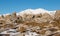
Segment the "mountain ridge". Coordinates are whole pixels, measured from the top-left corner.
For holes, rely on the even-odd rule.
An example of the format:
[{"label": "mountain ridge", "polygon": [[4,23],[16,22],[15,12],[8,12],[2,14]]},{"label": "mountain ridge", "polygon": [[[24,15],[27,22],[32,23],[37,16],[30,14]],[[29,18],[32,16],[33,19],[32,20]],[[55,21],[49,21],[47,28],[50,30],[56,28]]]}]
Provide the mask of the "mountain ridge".
[{"label": "mountain ridge", "polygon": [[[24,13],[27,14],[38,14],[43,13],[41,14],[46,13],[47,13],[51,15],[55,14],[56,10],[52,11],[50,11],[40,8],[36,9],[28,9],[18,12],[17,11],[17,15],[23,15]],[[11,13],[6,13],[8,14],[1,14],[3,15],[6,16],[4,15],[9,15]],[[2,15],[0,15],[0,16],[1,16]]]}]

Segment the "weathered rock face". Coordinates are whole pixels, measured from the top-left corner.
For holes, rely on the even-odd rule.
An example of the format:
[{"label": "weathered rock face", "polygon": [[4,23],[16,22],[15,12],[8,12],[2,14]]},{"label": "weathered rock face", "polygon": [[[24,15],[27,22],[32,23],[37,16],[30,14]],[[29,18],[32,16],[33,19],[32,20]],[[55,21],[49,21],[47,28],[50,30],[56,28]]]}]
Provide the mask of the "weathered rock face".
[{"label": "weathered rock face", "polygon": [[12,12],[12,17],[16,17],[16,12],[14,12],[13,14]]},{"label": "weathered rock face", "polygon": [[[36,22],[49,22],[53,20],[53,19],[50,14],[46,13],[38,15],[36,15],[37,17],[35,19]],[[39,18],[38,19],[38,17],[39,17]]]},{"label": "weathered rock face", "polygon": [[42,18],[47,20],[52,19],[51,15],[47,13],[44,13],[42,16]]},{"label": "weathered rock face", "polygon": [[7,15],[4,17],[6,21],[11,19],[11,15]]},{"label": "weathered rock face", "polygon": [[[30,35],[30,36],[33,36],[34,33],[36,35],[38,34],[39,36],[60,36],[59,34],[60,33],[60,10],[56,11],[56,13],[54,14],[54,16],[52,17],[52,15],[50,13],[46,13],[44,12],[44,13],[39,13],[39,14],[32,14],[31,13],[29,14],[27,13],[27,14],[17,15],[16,12],[13,13],[5,16],[0,16],[0,32],[3,32],[3,31],[9,30],[9,29],[15,29],[16,31],[13,32],[14,33],[17,31],[17,32],[19,32],[19,34],[17,36],[29,36]],[[10,32],[12,32],[11,30]],[[56,32],[59,32],[59,33]],[[55,17],[53,18],[53,17]],[[10,34],[10,33],[9,34]],[[20,33],[21,33],[21,34]],[[56,34],[55,34],[56,33]],[[20,35],[19,34],[20,34]],[[28,35],[27,35],[28,34]],[[53,35],[52,35],[53,34]]]},{"label": "weathered rock face", "polygon": [[57,10],[54,17],[55,17],[54,20],[55,24],[54,22],[55,26],[59,26],[60,28],[60,10]]},{"label": "weathered rock face", "polygon": [[60,10],[57,10],[55,14],[55,19],[60,22]]},{"label": "weathered rock face", "polygon": [[57,10],[55,14],[55,18],[58,19],[60,18],[60,10]]},{"label": "weathered rock face", "polygon": [[60,36],[60,33],[56,33],[52,36]]},{"label": "weathered rock face", "polygon": [[42,16],[41,12],[40,14],[35,15],[35,18],[41,18]]},{"label": "weathered rock face", "polygon": [[6,22],[5,20],[0,20],[0,27],[4,27],[4,26]]},{"label": "weathered rock face", "polygon": [[2,16],[1,14],[0,19],[4,18],[3,14]]},{"label": "weathered rock face", "polygon": [[24,14],[23,19],[28,21],[32,19],[33,15],[31,14]]}]

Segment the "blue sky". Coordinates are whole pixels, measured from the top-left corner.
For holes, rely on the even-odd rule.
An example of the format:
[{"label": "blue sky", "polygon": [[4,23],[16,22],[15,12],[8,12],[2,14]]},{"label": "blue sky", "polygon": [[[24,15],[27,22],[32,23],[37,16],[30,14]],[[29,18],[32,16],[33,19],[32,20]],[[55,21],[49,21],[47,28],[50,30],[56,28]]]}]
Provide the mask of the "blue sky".
[{"label": "blue sky", "polygon": [[17,12],[27,9],[31,8],[32,9],[43,8],[47,10],[60,10],[60,0],[0,0],[0,14],[1,14],[11,13],[15,11]]}]

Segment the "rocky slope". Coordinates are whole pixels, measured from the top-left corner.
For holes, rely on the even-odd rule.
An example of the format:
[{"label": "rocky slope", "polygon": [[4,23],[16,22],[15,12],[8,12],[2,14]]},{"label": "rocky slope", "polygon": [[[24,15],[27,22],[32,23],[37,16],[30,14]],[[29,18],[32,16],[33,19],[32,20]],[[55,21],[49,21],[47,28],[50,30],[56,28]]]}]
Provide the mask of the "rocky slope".
[{"label": "rocky slope", "polygon": [[36,10],[30,9],[29,9],[22,11],[18,13],[15,12],[11,14],[1,15],[0,18],[0,35],[5,34],[10,34],[7,36],[11,35],[9,36],[60,36],[60,10],[53,11],[49,11],[42,9],[38,8],[40,9],[34,9]]}]

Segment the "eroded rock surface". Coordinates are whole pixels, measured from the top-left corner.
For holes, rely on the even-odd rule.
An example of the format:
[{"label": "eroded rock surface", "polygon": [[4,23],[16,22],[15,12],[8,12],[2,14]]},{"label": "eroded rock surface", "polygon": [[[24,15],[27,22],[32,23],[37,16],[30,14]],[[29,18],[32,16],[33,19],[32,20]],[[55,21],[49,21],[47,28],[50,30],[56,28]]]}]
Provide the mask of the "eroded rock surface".
[{"label": "eroded rock surface", "polygon": [[[39,14],[27,14],[25,13],[23,15],[17,15],[16,12],[12,14],[6,15],[4,16],[2,15],[0,16],[0,34],[10,34],[11,36],[60,36],[60,10],[57,10],[54,15],[54,16],[45,12],[45,13],[42,14],[42,13],[39,13]],[[53,18],[53,17],[55,17]],[[53,17],[52,16],[53,16]]]}]

